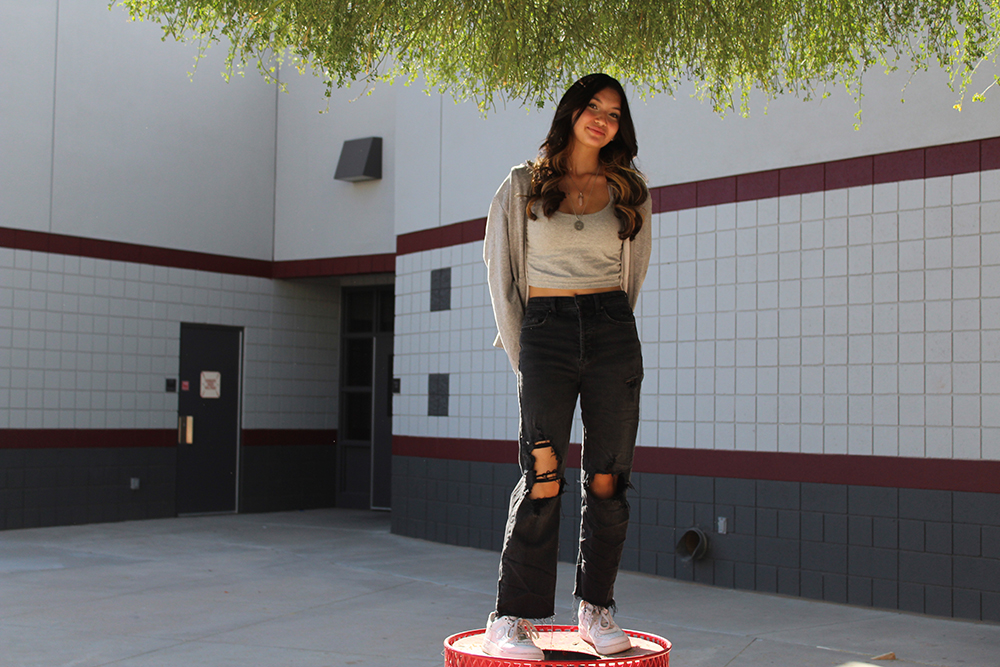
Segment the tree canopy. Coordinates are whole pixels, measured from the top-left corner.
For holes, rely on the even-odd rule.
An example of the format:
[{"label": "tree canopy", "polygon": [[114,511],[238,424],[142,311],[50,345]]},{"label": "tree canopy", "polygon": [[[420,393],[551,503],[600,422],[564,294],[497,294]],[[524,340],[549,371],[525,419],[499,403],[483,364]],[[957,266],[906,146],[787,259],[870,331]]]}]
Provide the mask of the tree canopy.
[{"label": "tree canopy", "polygon": [[[278,73],[276,62],[291,63],[301,71],[311,70],[326,80],[328,96],[334,88],[361,82],[424,77],[429,87],[462,99],[475,99],[484,110],[503,98],[541,106],[582,74],[600,70],[617,77],[642,94],[670,92],[689,81],[720,111],[747,107],[750,92],[756,88],[769,97],[790,93],[809,98],[833,84],[843,84],[860,97],[862,75],[873,69],[921,70],[937,64],[946,70],[960,106],[979,64],[995,59],[1000,42],[1000,0],[397,0],[120,0],[134,19],[158,22],[166,37],[199,43],[199,55],[216,42],[227,50],[227,74],[251,65],[273,80]],[[975,100],[998,81],[994,74],[986,87],[976,80]]]}]

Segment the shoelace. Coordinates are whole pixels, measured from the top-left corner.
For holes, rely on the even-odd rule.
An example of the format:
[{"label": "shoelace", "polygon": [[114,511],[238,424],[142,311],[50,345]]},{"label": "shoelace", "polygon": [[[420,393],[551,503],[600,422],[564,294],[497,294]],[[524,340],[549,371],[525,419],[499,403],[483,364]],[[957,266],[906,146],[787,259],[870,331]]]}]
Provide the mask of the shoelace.
[{"label": "shoelace", "polygon": [[605,607],[599,607],[586,602],[586,606],[591,613],[596,613],[598,620],[598,628],[602,630],[606,630],[613,627],[613,621],[610,610]]},{"label": "shoelace", "polygon": [[520,617],[515,624],[508,630],[508,637],[516,637],[517,640],[527,640],[539,638],[539,633],[531,622]]}]

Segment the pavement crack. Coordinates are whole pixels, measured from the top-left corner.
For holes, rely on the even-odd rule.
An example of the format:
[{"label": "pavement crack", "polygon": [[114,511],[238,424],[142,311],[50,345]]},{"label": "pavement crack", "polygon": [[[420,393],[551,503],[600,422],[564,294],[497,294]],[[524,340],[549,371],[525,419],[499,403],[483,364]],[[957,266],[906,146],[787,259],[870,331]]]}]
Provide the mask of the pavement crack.
[{"label": "pavement crack", "polygon": [[758,640],[754,637],[735,655],[722,667],[728,667],[745,651]]},{"label": "pavement crack", "polygon": [[95,665],[95,667],[107,667],[107,666],[121,663],[125,661],[129,661],[144,656],[151,655],[164,650],[192,643],[189,641],[180,641],[175,643],[143,651],[130,655],[115,659]]}]

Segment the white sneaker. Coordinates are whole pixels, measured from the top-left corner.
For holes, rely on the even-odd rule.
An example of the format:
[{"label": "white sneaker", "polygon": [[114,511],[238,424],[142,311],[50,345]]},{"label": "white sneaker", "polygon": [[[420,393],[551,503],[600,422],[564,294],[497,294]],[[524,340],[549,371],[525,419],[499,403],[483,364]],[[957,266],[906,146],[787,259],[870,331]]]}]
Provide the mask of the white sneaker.
[{"label": "white sneaker", "polygon": [[614,654],[630,649],[631,645],[629,638],[613,619],[610,611],[606,608],[593,605],[585,601],[581,601],[578,613],[578,633],[581,638],[595,648],[597,652],[603,655]]},{"label": "white sneaker", "polygon": [[503,616],[497,617],[495,610],[489,615],[482,646],[483,652],[491,656],[510,659],[539,660],[544,660],[544,652],[533,642],[533,638],[538,638],[538,633],[533,624],[525,619],[511,616]]}]

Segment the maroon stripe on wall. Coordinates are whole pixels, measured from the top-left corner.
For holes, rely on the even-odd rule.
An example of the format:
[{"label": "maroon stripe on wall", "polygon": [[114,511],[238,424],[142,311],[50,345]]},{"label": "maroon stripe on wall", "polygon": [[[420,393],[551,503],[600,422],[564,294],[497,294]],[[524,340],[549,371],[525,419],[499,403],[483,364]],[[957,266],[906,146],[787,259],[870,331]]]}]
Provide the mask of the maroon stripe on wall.
[{"label": "maroon stripe on wall", "polygon": [[653,213],[660,212],[682,210],[696,207],[698,186],[696,182],[687,183],[651,189],[653,208]]},{"label": "maroon stripe on wall", "polygon": [[823,164],[817,165],[807,165],[782,169],[779,172],[779,196],[785,196],[815,192],[823,190],[825,179],[824,174],[825,170]]},{"label": "maroon stripe on wall", "polygon": [[[704,180],[659,187],[650,190],[654,214],[704,206],[799,194],[935,176],[952,175],[973,171],[1000,168],[1000,138],[996,138],[909,150]],[[397,256],[482,240],[485,234],[485,217],[397,236]]]},{"label": "maroon stripe on wall", "polygon": [[[173,429],[0,429],[0,449],[82,448],[133,447],[172,447],[177,445],[177,431]],[[337,437],[337,429],[242,429],[243,446],[335,445]]]},{"label": "maroon stripe on wall", "polygon": [[899,457],[709,450],[644,447],[637,447],[634,465],[637,471],[753,479],[959,491],[1000,493],[1000,461],[985,461],[950,459],[924,459]]},{"label": "maroon stripe on wall", "polygon": [[173,429],[0,429],[0,449],[84,448],[157,447],[172,447],[177,445],[177,431]]},{"label": "maroon stripe on wall", "polygon": [[266,446],[286,446],[325,445],[332,446],[336,444],[337,434],[337,429],[242,429],[242,444],[249,447]]},{"label": "maroon stripe on wall", "polygon": [[873,181],[873,157],[868,156],[826,163],[824,170],[825,176],[824,189],[828,190],[871,185]]},{"label": "maroon stripe on wall", "polygon": [[982,140],[980,148],[981,169],[988,170],[1000,169],[1000,138],[993,138],[995,139]]},{"label": "maroon stripe on wall", "polygon": [[925,150],[920,148],[915,150],[903,151],[878,155],[874,157],[873,170],[873,182],[877,184],[923,178],[924,170]]},{"label": "maroon stripe on wall", "polygon": [[[737,451],[646,447],[636,448],[634,468],[637,472],[701,476],[924,489],[1000,493],[1000,461],[985,461],[946,459],[924,459],[897,457]],[[517,442],[507,441],[416,437],[395,435],[392,452],[396,455],[495,463],[517,463]],[[579,467],[580,445],[573,445],[567,460],[569,467]]]},{"label": "maroon stripe on wall", "polygon": [[0,247],[151,265],[266,278],[288,278],[333,276],[378,273],[391,273],[395,271],[395,253],[300,260],[278,261],[259,260],[95,239],[0,227]]},{"label": "maroon stripe on wall", "polygon": [[736,177],[726,177],[722,178],[711,179],[698,182],[696,188],[697,195],[696,196],[698,206],[706,206],[732,202],[736,201],[737,187],[737,181]]},{"label": "maroon stripe on wall", "polygon": [[441,459],[495,463],[517,463],[517,443],[513,441],[491,440],[480,440],[393,435],[393,443],[392,450],[394,455],[413,456]]},{"label": "maroon stripe on wall", "polygon": [[272,262],[272,278],[287,278],[337,276],[378,273],[395,273],[395,254],[391,253],[386,254],[282,261]]},{"label": "maroon stripe on wall", "polygon": [[733,177],[710,179],[655,188],[651,190],[654,214],[690,208],[779,196],[784,196],[897,181],[953,175],[1000,168],[1000,137],[813,164],[745,174]]},{"label": "maroon stripe on wall", "polygon": [[980,170],[980,142],[969,142],[965,143],[933,147],[926,149],[925,156],[925,174],[927,178],[974,172]]},{"label": "maroon stripe on wall", "polygon": [[71,255],[116,261],[121,261],[257,277],[271,277],[271,261],[259,260],[127,243],[0,227],[0,246],[18,249]]},{"label": "maroon stripe on wall", "polygon": [[737,201],[744,201],[775,197],[780,193],[780,172],[775,170],[742,175],[737,177],[736,194]]},{"label": "maroon stripe on wall", "polygon": [[[654,214],[710,205],[823,191],[829,189],[966,173],[982,170],[1000,169],[1000,141],[1000,137],[758,172],[652,188],[650,192]],[[480,241],[485,237],[486,218],[479,218],[396,236],[396,253],[283,261],[258,260],[0,227],[0,246],[19,249],[267,278],[295,278],[395,272],[395,256]]]},{"label": "maroon stripe on wall", "polygon": [[398,235],[396,255],[401,255],[457,245],[482,240],[485,236],[486,218],[478,218],[444,226]]}]

